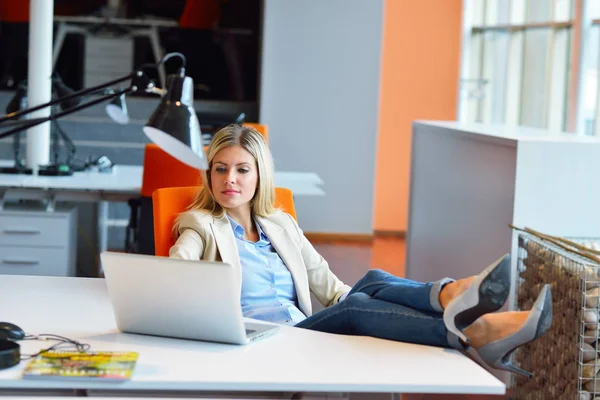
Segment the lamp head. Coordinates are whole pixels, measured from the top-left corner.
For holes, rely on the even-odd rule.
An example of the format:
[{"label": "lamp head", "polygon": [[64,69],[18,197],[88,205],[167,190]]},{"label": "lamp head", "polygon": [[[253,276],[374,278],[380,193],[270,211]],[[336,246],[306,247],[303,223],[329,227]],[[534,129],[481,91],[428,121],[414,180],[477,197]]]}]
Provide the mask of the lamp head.
[{"label": "lamp head", "polygon": [[107,104],[105,108],[107,113],[112,120],[120,124],[129,124],[129,117],[126,102],[125,94],[124,93],[119,96],[112,99],[110,103]]},{"label": "lamp head", "polygon": [[144,132],[149,138],[166,152],[183,163],[202,170],[208,169],[208,162],[204,152],[201,134],[200,125],[193,107],[193,79],[186,76],[182,67],[177,75],[170,75],[167,80],[167,91],[160,103],[143,128]]}]

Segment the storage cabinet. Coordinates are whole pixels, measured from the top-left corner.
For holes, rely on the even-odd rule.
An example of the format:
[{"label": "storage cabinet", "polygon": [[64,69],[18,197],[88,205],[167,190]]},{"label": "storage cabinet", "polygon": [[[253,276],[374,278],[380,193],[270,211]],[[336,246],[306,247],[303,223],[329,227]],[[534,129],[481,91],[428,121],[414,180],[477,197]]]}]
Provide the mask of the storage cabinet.
[{"label": "storage cabinet", "polygon": [[[591,238],[600,237],[600,185],[596,183],[600,170],[600,137],[585,137],[531,128],[503,125],[464,124],[459,122],[414,122],[413,127],[409,217],[406,246],[406,277],[420,281],[434,281],[447,276],[456,278],[478,274],[491,262],[506,253],[511,253],[513,277],[516,275],[517,236],[509,226],[527,227],[555,236]],[[514,292],[508,300],[509,307],[514,306]]]},{"label": "storage cabinet", "polygon": [[0,274],[40,275],[53,276],[76,276],[76,243],[77,215],[76,208],[67,206],[57,207],[55,211],[46,211],[42,205],[6,204],[0,212]]}]

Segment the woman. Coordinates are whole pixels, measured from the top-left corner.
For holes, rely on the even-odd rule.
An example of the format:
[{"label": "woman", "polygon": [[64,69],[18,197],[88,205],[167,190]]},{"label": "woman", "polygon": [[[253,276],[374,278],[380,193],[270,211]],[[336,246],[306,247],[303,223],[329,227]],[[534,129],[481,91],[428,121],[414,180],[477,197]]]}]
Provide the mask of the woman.
[{"label": "woman", "polygon": [[[293,218],[274,208],[274,168],[271,154],[263,137],[251,128],[232,125],[217,131],[208,150],[209,170],[203,173],[204,185],[187,212],[179,216],[173,229],[178,240],[170,250],[170,257],[191,260],[223,261],[242,271],[241,303],[244,316],[297,327],[339,334],[364,335],[393,340],[467,350],[491,366],[531,377],[529,373],[511,365],[508,357],[516,348],[541,336],[548,330],[552,319],[551,294],[548,285],[543,288],[531,311],[496,313],[506,301],[510,288],[510,263],[508,255],[499,259],[478,275],[456,281],[448,278],[432,283],[421,283],[396,277],[380,270],[371,270],[352,288],[342,283],[330,270],[327,263],[310,244]],[[327,308],[313,315],[311,309],[310,292]]]}]

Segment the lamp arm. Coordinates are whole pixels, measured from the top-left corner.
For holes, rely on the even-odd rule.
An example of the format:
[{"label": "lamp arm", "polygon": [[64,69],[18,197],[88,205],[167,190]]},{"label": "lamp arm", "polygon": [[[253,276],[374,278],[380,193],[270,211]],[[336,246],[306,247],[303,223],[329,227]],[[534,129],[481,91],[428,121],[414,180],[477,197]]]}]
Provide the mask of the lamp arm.
[{"label": "lamp arm", "polygon": [[112,93],[79,105],[61,112],[47,116],[49,117],[35,119],[9,130],[0,133],[0,139],[10,136],[18,132],[26,130],[34,126],[50,121],[58,119],[62,117],[73,113],[113,98],[135,91],[137,88],[132,85],[131,87],[119,90]]},{"label": "lamp arm", "polygon": [[[104,89],[118,83],[135,78],[140,78],[144,75],[142,71],[134,71],[134,72],[126,76],[118,78],[108,82],[92,87],[78,91],[58,99],[39,105],[6,115],[0,118],[0,124],[6,121],[18,118],[25,115],[59,103],[66,100],[81,96]],[[133,91],[139,89],[133,82],[132,84]]]},{"label": "lamp arm", "polygon": [[182,63],[182,68],[186,69],[185,68],[187,63],[186,58],[182,53],[178,52],[173,52],[166,54],[162,59],[155,63],[146,63],[141,65],[138,69],[142,70],[147,67],[150,67],[157,68],[173,57],[177,57],[181,59]]},{"label": "lamp arm", "polygon": [[27,123],[38,122],[40,123],[45,122],[45,118],[35,118],[31,119],[26,119],[10,121],[5,122],[0,125],[0,129],[9,128],[7,127],[21,126]]},{"label": "lamp arm", "polygon": [[69,153],[67,157],[66,164],[70,164],[70,162],[76,152],[76,147],[75,145],[69,136],[64,132],[62,128],[56,120],[54,122],[55,128],[58,134],[62,139],[69,149]]},{"label": "lamp arm", "polygon": [[178,52],[173,52],[166,54],[157,64],[156,62],[156,66],[163,64],[168,60],[173,57],[179,57],[182,61],[182,68],[184,68],[185,70],[186,64],[186,58],[182,53]]}]

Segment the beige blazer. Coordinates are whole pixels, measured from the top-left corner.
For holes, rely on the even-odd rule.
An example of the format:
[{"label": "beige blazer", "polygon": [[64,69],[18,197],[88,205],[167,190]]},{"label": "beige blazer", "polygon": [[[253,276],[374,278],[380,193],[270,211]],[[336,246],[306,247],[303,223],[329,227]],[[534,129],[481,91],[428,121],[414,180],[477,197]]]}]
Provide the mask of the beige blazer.
[{"label": "beige blazer", "polygon": [[[268,217],[256,217],[257,221],[275,249],[291,273],[297,294],[299,308],[305,315],[310,316],[312,312],[310,292],[314,294],[317,300],[326,307],[337,303],[342,295],[352,289],[340,281],[330,270],[328,264],[314,248],[306,238],[294,219],[289,214],[279,211]],[[227,217],[217,218],[203,210],[185,212],[180,219],[179,238],[170,250],[170,257],[189,260],[223,261],[233,266],[241,277],[241,267],[238,250],[232,228]]]}]

